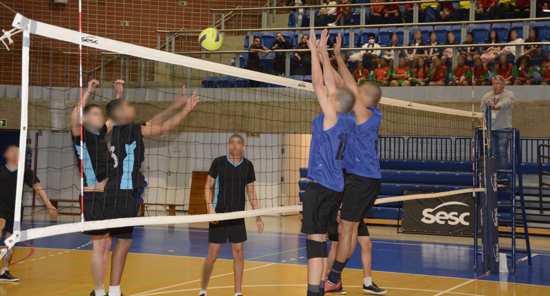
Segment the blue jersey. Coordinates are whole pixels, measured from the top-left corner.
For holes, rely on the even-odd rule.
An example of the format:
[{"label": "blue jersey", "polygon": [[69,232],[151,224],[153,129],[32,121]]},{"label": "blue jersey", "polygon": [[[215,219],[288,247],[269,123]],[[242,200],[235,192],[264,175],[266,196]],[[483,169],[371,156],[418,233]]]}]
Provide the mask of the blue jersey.
[{"label": "blue jersey", "polygon": [[342,163],[346,146],[348,134],[354,123],[350,119],[350,117],[343,114],[339,114],[336,124],[328,130],[323,130],[323,124],[324,116],[322,113],[314,119],[312,123],[312,136],[310,148],[310,152],[308,170],[308,178],[333,191],[342,192],[344,187],[344,183]]},{"label": "blue jersey", "polygon": [[378,153],[378,142],[380,123],[381,125],[382,113],[378,108],[373,107],[369,108],[373,114],[367,121],[359,125],[355,125],[350,134],[347,147],[345,154],[343,166],[346,172],[352,174],[364,177],[376,179],[381,179],[380,164]]}]

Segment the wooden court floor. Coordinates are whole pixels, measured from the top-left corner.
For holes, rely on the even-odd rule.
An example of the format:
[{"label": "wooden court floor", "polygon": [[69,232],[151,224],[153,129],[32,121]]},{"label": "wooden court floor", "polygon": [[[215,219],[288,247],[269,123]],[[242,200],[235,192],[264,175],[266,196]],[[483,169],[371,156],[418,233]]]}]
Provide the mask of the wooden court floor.
[{"label": "wooden court floor", "polygon": [[[68,296],[87,295],[90,289],[90,281],[89,262],[90,254],[89,250],[43,249],[19,248],[14,261],[22,260],[13,266],[12,272],[22,278],[19,284],[0,284],[0,296],[36,295],[64,295]],[[182,256],[132,253],[129,257],[124,280],[124,288],[126,295],[196,295],[199,287],[198,279],[203,258]],[[550,287],[503,282],[387,272],[375,272],[375,278],[379,285],[386,287],[389,291],[388,295],[402,296],[453,295],[473,296],[478,295],[510,295],[533,296],[550,295]],[[244,295],[276,295],[301,296],[305,294],[304,280],[306,276],[306,270],[303,264],[267,262],[248,260],[246,264]],[[209,291],[211,296],[232,295],[233,290],[232,267],[232,260],[222,259],[217,262]],[[362,275],[359,269],[348,269],[344,275],[345,284],[348,295],[362,295],[360,286]],[[33,256],[28,257],[31,251]]]}]

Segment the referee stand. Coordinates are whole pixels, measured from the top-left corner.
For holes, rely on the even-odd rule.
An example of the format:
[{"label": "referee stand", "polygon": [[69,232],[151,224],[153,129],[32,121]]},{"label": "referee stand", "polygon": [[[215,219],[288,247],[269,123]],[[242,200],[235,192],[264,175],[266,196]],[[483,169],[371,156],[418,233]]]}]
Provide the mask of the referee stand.
[{"label": "referee stand", "polygon": [[[487,109],[485,113],[486,124],[485,129],[478,129],[475,134],[475,167],[476,185],[485,187],[486,191],[481,198],[476,198],[475,202],[474,223],[475,228],[481,231],[482,247],[481,263],[476,256],[479,254],[478,231],[474,231],[474,251],[475,255],[474,264],[477,271],[481,273],[498,273],[502,271],[500,267],[500,255],[502,251],[511,262],[511,273],[515,272],[518,259],[517,240],[524,240],[528,264],[532,265],[531,254],[531,249],[526,215],[522,173],[520,169],[522,154],[520,135],[518,130],[513,128],[495,130],[491,130],[491,110]],[[511,249],[500,248],[499,237],[511,238]]]}]

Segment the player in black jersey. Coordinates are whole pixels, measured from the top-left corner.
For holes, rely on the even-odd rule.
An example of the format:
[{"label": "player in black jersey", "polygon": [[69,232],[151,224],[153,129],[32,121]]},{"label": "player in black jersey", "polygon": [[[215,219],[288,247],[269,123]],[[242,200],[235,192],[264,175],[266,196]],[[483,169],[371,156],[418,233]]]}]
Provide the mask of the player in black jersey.
[{"label": "player in black jersey", "polygon": [[[232,212],[245,210],[246,195],[253,210],[259,207],[254,183],[256,179],[253,163],[244,157],[244,140],[242,136],[235,134],[230,137],[228,144],[228,154],[215,159],[210,168],[205,186],[205,200],[209,214]],[[231,220],[209,223],[209,238],[208,255],[204,262],[201,280],[201,289],[198,295],[207,296],[206,289],[216,260],[223,245],[229,241],[231,245],[234,262],[235,296],[242,296],[242,284],[244,265],[243,243],[247,238],[245,223],[244,219]],[[258,232],[263,232],[263,223],[261,217],[257,217],[256,221]]]},{"label": "player in black jersey", "polygon": [[[144,123],[135,123],[135,108],[127,100],[123,99],[124,81],[118,79],[115,83],[116,98],[108,103],[106,109],[109,120],[107,125],[108,129],[107,135],[109,139],[109,149],[111,154],[107,184],[105,188],[106,195],[110,202],[105,214],[105,219],[133,217],[137,216],[139,203],[135,196],[137,191],[143,190],[145,179],[141,171],[141,165],[145,158],[143,138],[163,135],[175,129],[181,122],[198,104],[199,98],[194,92],[192,96],[178,96],[172,105]],[[124,227],[116,230],[118,239],[112,256],[111,279],[108,296],[121,296],[120,283],[127,254],[132,242],[133,227]]]},{"label": "player in black jersey", "polygon": [[[13,233],[16,197],[16,189],[19,149],[16,145],[10,145],[5,150],[3,154],[5,161],[5,165],[0,166],[0,239],[2,240],[8,237]],[[57,211],[50,201],[47,194],[40,183],[40,181],[33,171],[27,168],[24,173],[24,183],[28,186],[32,188],[41,199],[48,210],[48,213],[53,220],[57,217]],[[7,251],[6,255],[2,259],[2,263],[0,273],[0,282],[14,282],[19,280],[10,273],[8,269],[11,260],[13,249]],[[21,208],[21,214],[24,212]]]},{"label": "player in black jersey", "polygon": [[[88,89],[83,95],[82,103],[83,107],[83,126],[80,125],[80,103],[72,110],[70,126],[74,150],[78,160],[82,156],[82,164],[84,185],[83,208],[85,220],[89,221],[106,219],[106,208],[110,207],[109,202],[105,195],[104,189],[107,182],[108,166],[110,157],[106,140],[107,127],[101,106],[87,103],[100,83],[94,79],[88,82]],[[92,296],[105,296],[104,283],[107,267],[107,260],[111,246],[111,235],[116,235],[116,230],[106,229],[86,232],[91,238],[93,249],[91,261],[94,289],[91,293]],[[80,161],[76,164],[80,169]]]}]

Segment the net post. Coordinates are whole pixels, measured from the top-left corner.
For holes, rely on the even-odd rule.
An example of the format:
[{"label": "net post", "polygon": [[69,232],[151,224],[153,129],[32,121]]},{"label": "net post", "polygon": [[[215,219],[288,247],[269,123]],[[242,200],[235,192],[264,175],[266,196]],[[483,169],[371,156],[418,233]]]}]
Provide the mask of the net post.
[{"label": "net post", "polygon": [[483,153],[484,163],[484,174],[483,178],[485,190],[485,197],[482,202],[482,234],[483,257],[482,273],[499,273],[499,252],[498,239],[497,192],[498,188],[497,183],[497,176],[496,172],[497,162],[495,154],[493,150],[492,117],[491,108],[485,108],[484,117],[485,121],[483,143],[484,149]]},{"label": "net post", "polygon": [[28,125],[28,109],[29,87],[29,66],[30,44],[30,38],[29,23],[25,23],[23,28],[22,49],[22,61],[21,84],[21,111],[20,126],[19,149],[17,174],[16,193],[13,235],[6,240],[6,245],[10,248],[14,246],[20,239],[21,233],[22,204],[23,190],[23,182],[25,170],[25,162],[27,141]]}]

